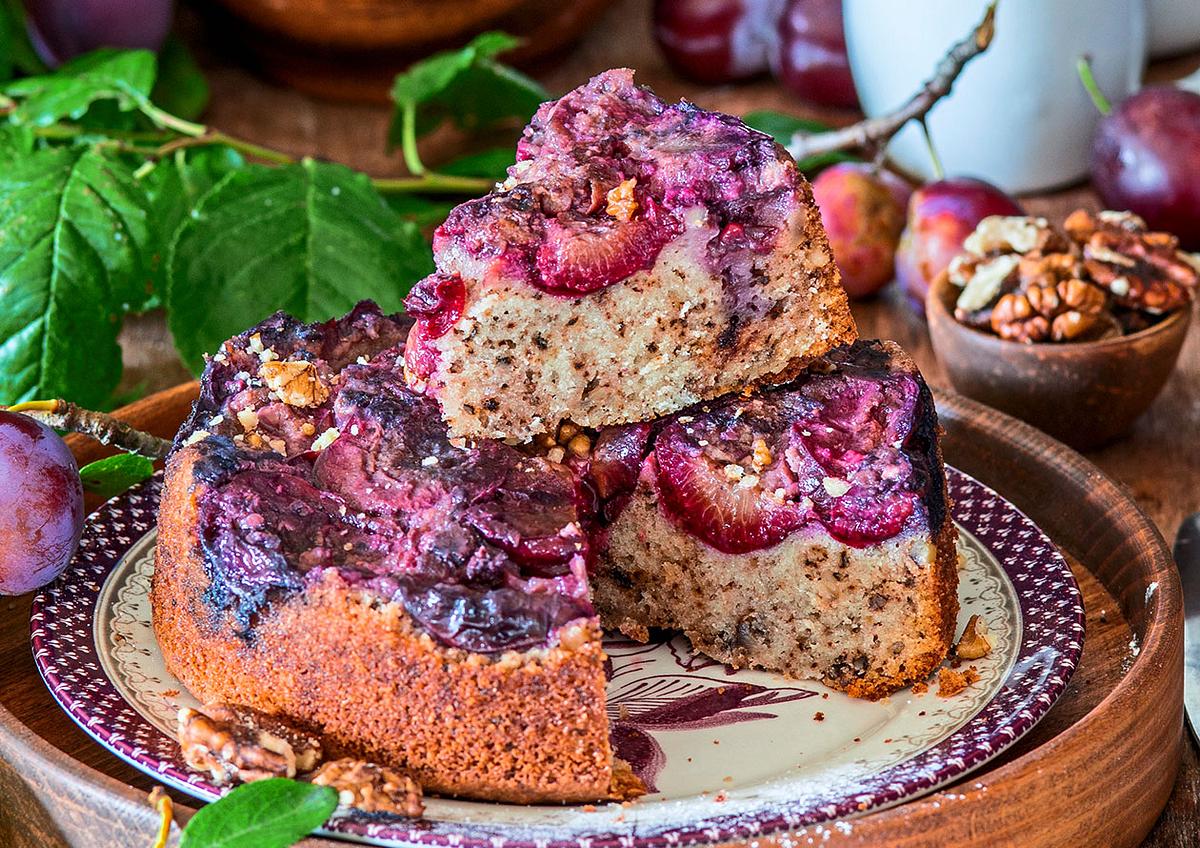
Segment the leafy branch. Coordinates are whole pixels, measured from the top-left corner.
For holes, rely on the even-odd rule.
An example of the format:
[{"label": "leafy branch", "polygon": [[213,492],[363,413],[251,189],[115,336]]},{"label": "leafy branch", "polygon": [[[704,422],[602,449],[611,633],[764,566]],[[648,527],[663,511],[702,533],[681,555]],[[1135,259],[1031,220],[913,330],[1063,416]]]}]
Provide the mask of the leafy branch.
[{"label": "leafy branch", "polygon": [[[488,191],[512,162],[510,149],[473,154],[437,168],[428,167],[417,150],[420,139],[447,122],[468,133],[521,125],[549,95],[537,83],[496,60],[518,42],[502,33],[485,33],[460,50],[431,56],[395,79],[395,137],[407,175],[375,179],[340,165],[303,158],[244,139],[195,119],[208,88],[179,45],[158,56],[143,50],[97,50],[53,70],[0,60],[0,286],[7,307],[0,311],[0,404],[62,396],[93,408],[105,408],[121,375],[121,356],[117,340],[124,315],[164,308],[179,354],[193,371],[222,340],[282,307],[304,321],[322,320],[345,311],[361,298],[376,299],[384,309],[398,310],[411,283],[432,270],[431,249],[420,228],[441,221],[455,199]],[[29,75],[3,82],[14,70]]]},{"label": "leafy branch", "polygon": [[797,132],[786,146],[788,150],[798,161],[834,152],[855,149],[872,151],[882,146],[911,120],[923,121],[930,110],[951,91],[954,83],[967,63],[988,49],[994,37],[996,0],[988,5],[981,21],[966,38],[952,46],[937,66],[932,77],[903,105],[891,113],[859,122],[839,130],[817,133]]}]

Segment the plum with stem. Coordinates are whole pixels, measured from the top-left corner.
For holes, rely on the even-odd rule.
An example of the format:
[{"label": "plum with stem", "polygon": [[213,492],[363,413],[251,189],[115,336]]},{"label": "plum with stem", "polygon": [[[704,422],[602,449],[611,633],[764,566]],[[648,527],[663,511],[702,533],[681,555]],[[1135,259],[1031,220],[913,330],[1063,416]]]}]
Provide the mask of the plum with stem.
[{"label": "plum with stem", "polygon": [[23,594],[45,585],[61,574],[71,560],[81,537],[84,518],[83,492],[77,465],[69,449],[53,430],[27,416],[0,410],[0,594],[11,595]]}]

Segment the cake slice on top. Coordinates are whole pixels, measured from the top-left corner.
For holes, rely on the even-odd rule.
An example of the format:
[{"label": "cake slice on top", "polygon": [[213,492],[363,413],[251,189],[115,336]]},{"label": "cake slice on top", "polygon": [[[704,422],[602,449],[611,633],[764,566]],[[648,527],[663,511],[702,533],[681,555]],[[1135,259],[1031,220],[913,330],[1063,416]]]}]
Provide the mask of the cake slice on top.
[{"label": "cake slice on top", "polygon": [[417,321],[406,352],[406,378],[413,388],[437,399],[452,436],[523,439],[554,430],[562,419],[593,427],[652,419],[747,385],[791,377],[807,362],[856,337],[854,325],[808,184],[786,152],[769,137],[730,117],[682,102],[670,105],[634,82],[632,70],[608,70],[555,102],[544,103],[526,130],[508,179],[487,196],[458,206],[433,237],[437,272],[416,285],[405,304]]}]

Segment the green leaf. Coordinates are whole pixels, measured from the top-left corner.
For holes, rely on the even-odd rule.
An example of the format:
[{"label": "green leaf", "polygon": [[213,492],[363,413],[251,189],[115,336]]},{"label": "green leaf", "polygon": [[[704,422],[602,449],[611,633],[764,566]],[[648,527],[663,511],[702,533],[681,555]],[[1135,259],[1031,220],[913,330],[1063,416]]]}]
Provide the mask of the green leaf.
[{"label": "green leaf", "polygon": [[151,93],[151,99],[168,112],[189,120],[199,117],[208,103],[210,92],[208,82],[186,45],[173,34],[167,40],[159,54],[157,79]]},{"label": "green leaf", "polygon": [[214,350],[225,339],[275,311],[283,309],[304,321],[322,320],[345,313],[361,298],[375,299],[384,310],[398,310],[412,283],[433,269],[431,251],[415,224],[402,218],[385,203],[366,176],[339,165],[306,160],[296,165],[273,168],[254,165],[229,174],[204,195],[179,229],[169,254],[168,322],[183,361],[197,372],[202,366],[202,353]]},{"label": "green leaf", "polygon": [[502,181],[507,177],[507,168],[514,164],[515,157],[512,147],[501,147],[463,156],[437,167],[438,172],[458,176],[481,177]]},{"label": "green leaf", "polygon": [[220,799],[201,808],[187,824],[180,839],[179,848],[288,848],[325,823],[337,806],[337,792],[332,788],[280,778],[273,778],[240,785]]},{"label": "green leaf", "polygon": [[22,125],[0,124],[0,163],[5,163],[15,158],[25,156],[32,152],[34,144],[34,135],[30,127]]},{"label": "green leaf", "polygon": [[106,499],[110,498],[126,490],[137,483],[149,478],[154,472],[153,462],[147,458],[136,454],[121,453],[85,465],[79,471],[84,489]]},{"label": "green leaf", "polygon": [[102,406],[119,379],[122,365],[117,340],[122,310],[145,296],[146,274],[140,259],[147,241],[146,200],[125,164],[87,147],[45,149],[0,167],[0,328],[0,403],[7,404],[38,397],[68,397],[84,406]]},{"label": "green leaf", "polygon": [[478,36],[460,50],[439,53],[413,65],[394,80],[392,98],[397,107],[389,139],[394,144],[403,143],[402,117],[405,110],[414,109],[416,135],[426,134],[448,119],[466,131],[477,131],[507,120],[526,122],[549,95],[543,87],[531,78],[494,60],[496,55],[519,44],[519,40],[500,32],[487,32]]},{"label": "green leaf", "polygon": [[743,116],[744,123],[753,128],[772,136],[780,144],[786,146],[797,132],[812,133],[828,132],[833,128],[829,125],[821,122],[767,110],[749,112]]},{"label": "green leaf", "polygon": [[[200,198],[230,172],[242,168],[245,164],[243,157],[230,147],[216,146],[176,151],[174,155],[156,165],[143,181],[150,203],[150,216],[153,232],[152,244],[148,259],[155,293],[161,294],[167,291],[167,255],[171,243],[184,220],[190,215]],[[146,305],[147,309],[160,305],[156,300]]]},{"label": "green leaf", "polygon": [[422,229],[436,226],[441,224],[458,202],[440,197],[403,193],[386,195],[385,199],[390,208]]},{"label": "green leaf", "polygon": [[0,73],[0,81],[7,79],[16,72],[27,74],[39,74],[47,72],[47,67],[37,54],[29,40],[25,23],[25,14],[21,0],[0,0],[0,71],[7,69],[7,73]]},{"label": "green leaf", "polygon": [[[747,113],[742,119],[748,126],[772,136],[780,145],[787,147],[797,132],[809,134],[827,132],[834,128],[821,122],[766,110]],[[858,157],[838,151],[834,151],[805,158],[797,162],[799,169],[805,173],[812,174],[832,164],[844,161],[858,161]]]},{"label": "green leaf", "polygon": [[104,49],[89,53],[63,65],[53,73],[21,79],[6,85],[3,93],[20,102],[9,118],[14,122],[46,126],[66,117],[80,119],[96,101],[111,100],[123,111],[146,106],[156,76],[156,61],[153,53],[143,50],[123,51]]}]

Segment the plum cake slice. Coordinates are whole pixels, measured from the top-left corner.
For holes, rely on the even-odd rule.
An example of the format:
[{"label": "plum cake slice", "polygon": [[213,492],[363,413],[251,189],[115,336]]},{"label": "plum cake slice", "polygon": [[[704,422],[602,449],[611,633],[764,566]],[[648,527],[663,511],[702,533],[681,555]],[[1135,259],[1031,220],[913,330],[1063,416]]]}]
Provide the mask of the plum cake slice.
[{"label": "plum cake slice", "polygon": [[488,195],[457,207],[434,235],[435,273],[416,285],[405,303],[416,322],[406,353],[406,376],[412,387],[437,399],[452,435],[523,439],[554,430],[564,418],[587,428],[652,419],[750,384],[793,376],[802,364],[855,337],[855,328],[808,184],[786,152],[770,138],[727,115],[702,110],[686,102],[668,104],[633,81],[632,70],[608,70],[555,102],[543,104],[525,131],[507,180]]},{"label": "plum cake slice", "polygon": [[[605,623],[643,640],[649,628],[682,629],[700,652],[737,667],[755,666],[825,683],[858,697],[877,698],[927,677],[944,659],[951,644],[957,611],[956,535],[948,513],[933,397],[911,361],[893,342],[861,342],[832,352],[788,385],[754,394],[730,396],[675,416],[657,430],[638,475],[636,489],[610,527],[593,583],[593,600]],[[635,428],[626,428],[625,440],[647,438]]]}]

